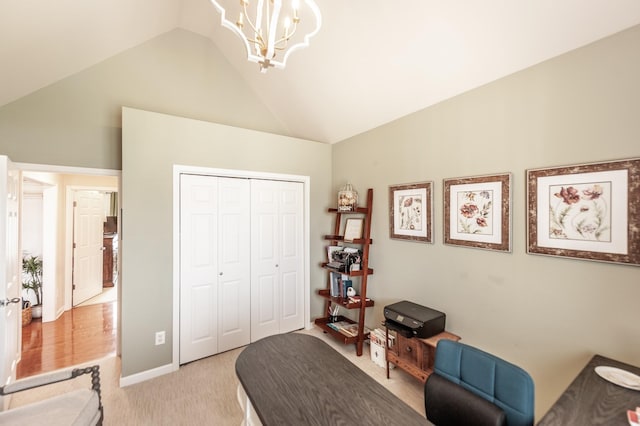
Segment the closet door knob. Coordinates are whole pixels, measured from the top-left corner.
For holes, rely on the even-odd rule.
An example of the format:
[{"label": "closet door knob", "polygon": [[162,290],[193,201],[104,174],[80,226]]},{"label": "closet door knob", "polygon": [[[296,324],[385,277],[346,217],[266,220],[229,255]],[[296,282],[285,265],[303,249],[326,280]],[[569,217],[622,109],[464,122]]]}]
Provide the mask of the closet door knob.
[{"label": "closet door knob", "polygon": [[223,272],[219,272],[219,275],[222,276],[223,274]]}]

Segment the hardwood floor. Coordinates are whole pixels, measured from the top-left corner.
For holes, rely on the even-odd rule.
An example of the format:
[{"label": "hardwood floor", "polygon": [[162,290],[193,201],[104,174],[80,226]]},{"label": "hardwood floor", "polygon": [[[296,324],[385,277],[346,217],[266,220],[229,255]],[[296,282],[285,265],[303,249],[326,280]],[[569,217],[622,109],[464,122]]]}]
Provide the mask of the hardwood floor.
[{"label": "hardwood floor", "polygon": [[105,357],[111,355],[115,355],[117,346],[117,301],[78,307],[66,312],[55,321],[42,324],[41,319],[33,320],[29,325],[22,327],[22,350],[21,359],[17,367],[17,378],[21,378],[72,366]]}]

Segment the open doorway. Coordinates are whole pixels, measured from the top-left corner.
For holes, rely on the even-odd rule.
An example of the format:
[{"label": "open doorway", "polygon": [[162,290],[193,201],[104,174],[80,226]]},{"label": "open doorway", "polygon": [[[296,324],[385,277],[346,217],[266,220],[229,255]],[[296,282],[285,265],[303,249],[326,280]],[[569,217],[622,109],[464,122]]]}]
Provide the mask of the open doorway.
[{"label": "open doorway", "polygon": [[[56,171],[54,166],[52,171],[33,171],[23,168],[23,202],[20,214],[22,227],[21,236],[23,256],[40,254],[43,266],[42,295],[42,317],[23,327],[22,358],[18,365],[18,377],[25,377],[116,354],[119,339],[118,232],[117,225],[118,209],[119,171],[83,170],[79,172],[72,170]],[[92,343],[87,345],[87,335],[79,336],[78,331],[85,333],[93,328],[97,332],[91,333]]]},{"label": "open doorway", "polygon": [[72,307],[105,299],[103,293],[114,294],[113,290],[117,280],[114,280],[114,238],[117,246],[117,215],[114,213],[117,209],[117,197],[113,197],[116,192],[87,189],[77,190],[71,188],[73,202],[72,239]]}]

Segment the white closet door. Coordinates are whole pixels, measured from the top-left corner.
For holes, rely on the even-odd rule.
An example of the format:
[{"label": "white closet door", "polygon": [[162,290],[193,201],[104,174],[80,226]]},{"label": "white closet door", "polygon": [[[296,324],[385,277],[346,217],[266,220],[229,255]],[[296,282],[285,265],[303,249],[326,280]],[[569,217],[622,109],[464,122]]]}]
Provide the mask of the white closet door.
[{"label": "white closet door", "polygon": [[217,321],[218,299],[217,283],[218,279],[218,252],[217,247],[218,209],[218,179],[213,177],[182,174],[180,178],[180,331],[180,365],[218,352],[218,325]]},{"label": "white closet door", "polygon": [[248,344],[250,340],[250,193],[250,185],[248,179],[220,178],[218,187],[219,193],[219,225],[218,246],[219,250],[218,295],[219,344],[218,352],[222,352]]},{"label": "white closet door", "polygon": [[263,180],[251,180],[251,220],[252,228],[251,237],[252,241],[251,268],[251,342],[256,341],[264,337],[279,333],[278,313],[279,309],[278,284],[278,255],[277,239],[278,221],[278,206],[276,182]]},{"label": "white closet door", "polygon": [[251,287],[252,312],[251,317],[251,341],[256,341],[264,337],[303,328],[304,324],[303,310],[304,306],[303,295],[302,199],[302,183],[261,180],[251,180],[251,222],[252,226]]},{"label": "white closet door", "polygon": [[303,328],[304,324],[304,296],[303,215],[303,184],[294,182],[280,182],[279,201],[280,224],[279,231],[279,271],[281,288],[280,303],[280,334]]},{"label": "white closet door", "polygon": [[250,188],[249,180],[195,175],[181,175],[180,217],[181,223],[181,247],[180,358],[181,364],[245,345],[249,343],[250,333]]}]

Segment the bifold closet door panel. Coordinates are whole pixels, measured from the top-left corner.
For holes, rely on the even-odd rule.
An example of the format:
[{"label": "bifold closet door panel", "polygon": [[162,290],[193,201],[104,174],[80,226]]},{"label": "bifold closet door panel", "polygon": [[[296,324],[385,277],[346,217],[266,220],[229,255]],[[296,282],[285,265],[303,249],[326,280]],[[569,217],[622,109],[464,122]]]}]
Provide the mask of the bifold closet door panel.
[{"label": "bifold closet door panel", "polygon": [[279,291],[277,270],[278,266],[278,205],[277,182],[262,180],[253,180],[251,184],[251,224],[252,228],[251,237],[252,242],[251,265],[251,341],[254,342],[264,337],[280,333],[278,317],[279,305],[278,291]]},{"label": "bifold closet door panel", "polygon": [[304,327],[303,230],[303,184],[295,182],[260,180],[251,180],[251,222],[252,226],[251,283],[252,316],[251,321],[251,342],[256,341],[264,337],[299,329]]},{"label": "bifold closet door panel", "polygon": [[250,281],[251,277],[250,270],[250,185],[248,179],[234,178],[219,178],[219,214],[218,249],[219,253],[218,292],[218,332],[219,340],[218,353],[245,345],[250,343],[250,296],[251,288]]},{"label": "bifold closet door panel", "polygon": [[281,289],[280,298],[280,334],[304,328],[304,256],[303,215],[303,184],[296,182],[280,182],[279,209],[280,223],[279,242],[280,254],[279,280]]},{"label": "bifold closet door panel", "polygon": [[247,179],[224,178],[182,174],[181,178],[180,213],[180,364],[188,362],[248,344],[250,339],[250,254],[250,228],[249,224],[250,188]]},{"label": "bifold closet door panel", "polygon": [[180,351],[180,363],[182,364],[217,353],[218,347],[217,314],[218,248],[217,244],[218,210],[217,178],[182,174],[180,178]]}]

